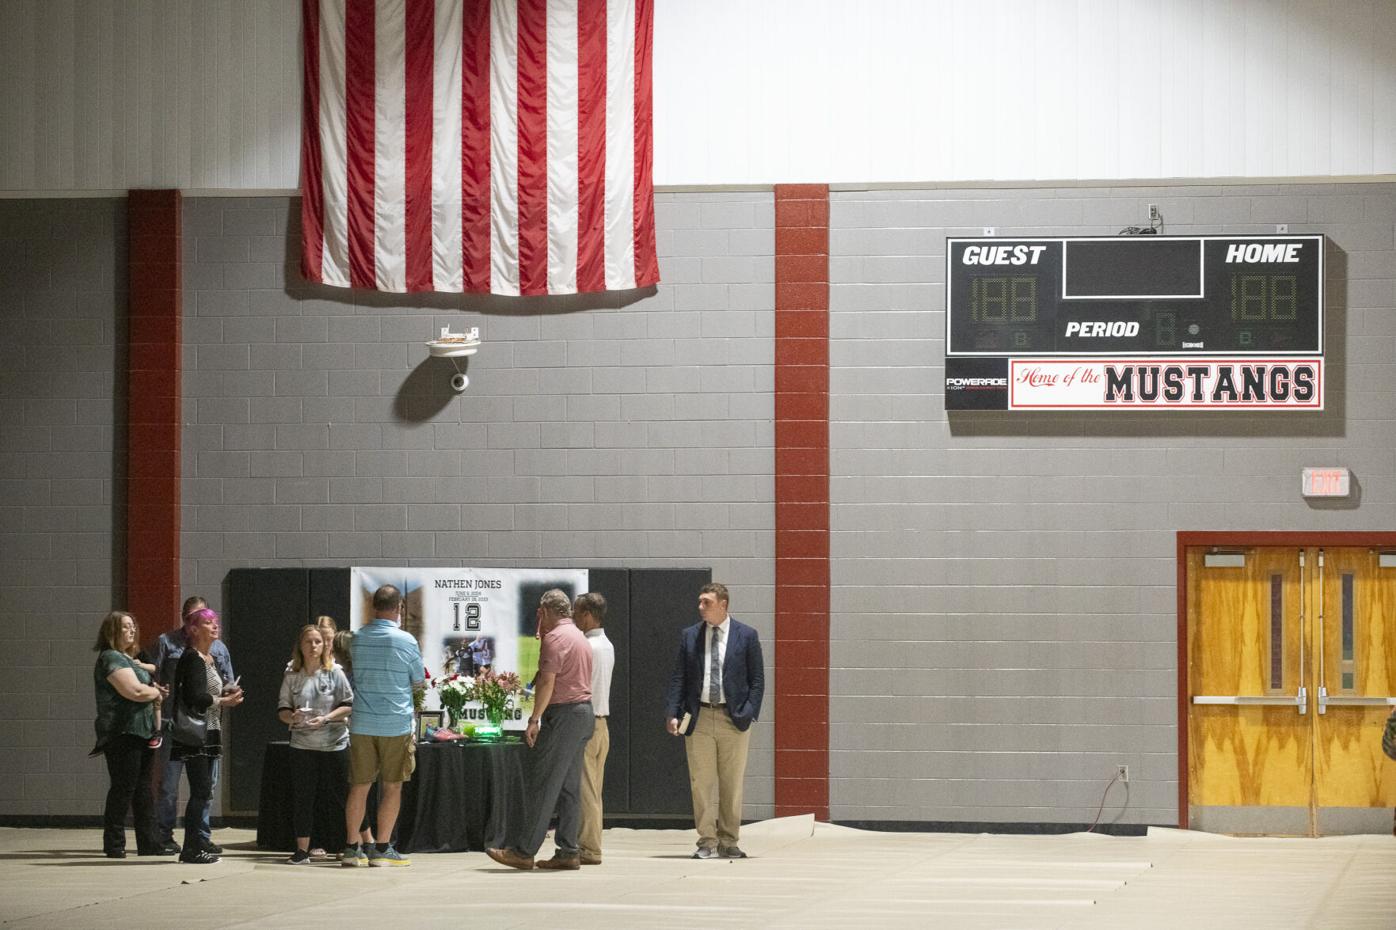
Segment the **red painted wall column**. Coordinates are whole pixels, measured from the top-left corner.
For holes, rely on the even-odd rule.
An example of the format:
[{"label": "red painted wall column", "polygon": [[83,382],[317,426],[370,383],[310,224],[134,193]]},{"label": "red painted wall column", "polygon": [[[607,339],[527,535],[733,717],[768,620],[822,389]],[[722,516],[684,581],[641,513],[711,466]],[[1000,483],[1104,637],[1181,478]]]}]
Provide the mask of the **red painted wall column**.
[{"label": "red painted wall column", "polygon": [[813,812],[820,821],[829,819],[829,565],[828,244],[829,198],[827,185],[777,185],[775,189],[775,540],[776,569],[775,615],[775,810],[777,817]]},{"label": "red painted wall column", "polygon": [[128,241],[129,247],[126,573],[127,593],[126,608],[138,618],[147,640],[176,623],[179,606],[181,451],[182,299],[181,196],[178,190],[130,190],[128,197]]}]

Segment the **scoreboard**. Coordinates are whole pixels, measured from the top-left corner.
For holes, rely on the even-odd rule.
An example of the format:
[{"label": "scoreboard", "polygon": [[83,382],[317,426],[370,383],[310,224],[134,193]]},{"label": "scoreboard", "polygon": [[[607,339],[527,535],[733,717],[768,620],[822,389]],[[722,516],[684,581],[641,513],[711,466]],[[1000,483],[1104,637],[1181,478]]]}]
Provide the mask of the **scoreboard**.
[{"label": "scoreboard", "polygon": [[1324,236],[1133,236],[1023,239],[953,239],[947,240],[946,409],[1322,409]]}]

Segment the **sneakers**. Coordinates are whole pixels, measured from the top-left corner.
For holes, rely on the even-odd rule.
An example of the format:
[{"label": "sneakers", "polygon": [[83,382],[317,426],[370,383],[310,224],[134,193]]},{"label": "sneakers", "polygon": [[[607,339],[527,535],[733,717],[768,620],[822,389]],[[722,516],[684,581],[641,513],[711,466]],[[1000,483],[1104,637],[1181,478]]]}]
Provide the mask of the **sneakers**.
[{"label": "sneakers", "polygon": [[202,845],[202,850],[205,852],[215,856],[221,856],[224,851],[222,847],[214,843],[210,840],[205,840]]},{"label": "sneakers", "polygon": [[713,859],[719,857],[716,848],[704,846],[698,846],[691,858],[696,859]]},{"label": "sneakers", "polygon": [[581,866],[580,857],[565,857],[555,854],[552,858],[535,861],[535,868],[549,870],[579,870]]},{"label": "sneakers", "polygon": [[747,854],[738,847],[734,845],[732,846],[719,846],[717,850],[717,857],[724,859],[742,859],[747,858]]},{"label": "sneakers", "polygon": [[600,856],[590,856],[584,853],[580,857],[580,864],[584,866],[593,866],[602,864],[602,860]]},{"label": "sneakers", "polygon": [[189,853],[182,853],[179,858],[180,863],[205,865],[218,863],[220,860],[218,856],[204,850],[199,850],[191,854]]},{"label": "sneakers", "polygon": [[533,857],[525,857],[510,849],[486,848],[486,853],[491,859],[500,864],[513,868],[523,870],[531,870],[535,868],[535,861]]},{"label": "sneakers", "polygon": [[393,846],[389,845],[385,851],[378,851],[376,846],[370,848],[367,852],[368,864],[372,867],[404,867],[410,865],[410,859],[396,850]]},{"label": "sneakers", "polygon": [[311,862],[311,855],[307,850],[297,849],[285,862],[290,865],[309,865]]},{"label": "sneakers", "polygon": [[341,866],[350,868],[359,867],[367,867],[369,864],[368,856],[360,845],[356,845],[346,846],[341,855],[340,860]]}]

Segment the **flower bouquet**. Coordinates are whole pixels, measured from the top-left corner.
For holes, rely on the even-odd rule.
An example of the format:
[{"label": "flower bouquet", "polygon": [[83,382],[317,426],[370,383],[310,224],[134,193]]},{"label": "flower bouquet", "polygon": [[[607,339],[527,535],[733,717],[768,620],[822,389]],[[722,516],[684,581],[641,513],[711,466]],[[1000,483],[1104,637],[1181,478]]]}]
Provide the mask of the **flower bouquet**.
[{"label": "flower bouquet", "polygon": [[522,685],[517,674],[511,671],[501,672],[486,670],[475,676],[471,698],[483,705],[488,719],[492,726],[499,727],[514,700],[514,696],[522,692]]},{"label": "flower bouquet", "polygon": [[471,678],[454,674],[445,678],[437,679],[434,686],[437,693],[441,708],[448,712],[447,726],[458,726],[464,722],[464,708],[473,698],[474,683]]},{"label": "flower bouquet", "polygon": [[481,704],[491,725],[499,727],[517,695],[523,690],[516,672],[496,672],[487,670],[472,678],[456,674],[438,681],[435,686],[441,706],[450,712],[452,722],[463,722],[465,705],[474,702]]}]

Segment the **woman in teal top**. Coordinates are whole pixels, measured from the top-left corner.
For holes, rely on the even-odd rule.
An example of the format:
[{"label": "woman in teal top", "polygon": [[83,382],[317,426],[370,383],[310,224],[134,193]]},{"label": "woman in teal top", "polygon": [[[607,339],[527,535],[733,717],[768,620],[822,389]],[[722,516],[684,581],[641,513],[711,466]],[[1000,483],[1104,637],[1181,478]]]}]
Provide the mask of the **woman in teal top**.
[{"label": "woman in teal top", "polygon": [[94,667],[95,719],[96,744],[91,754],[104,754],[111,783],[104,808],[103,850],[108,858],[125,858],[125,822],[127,811],[133,809],[139,855],[161,855],[165,853],[156,835],[151,774],[154,751],[148,743],[156,734],[155,709],[164,692],[154,684],[149,673],[133,659],[139,638],[137,624],[132,614],[114,610],[103,620],[94,648],[99,654]]}]

